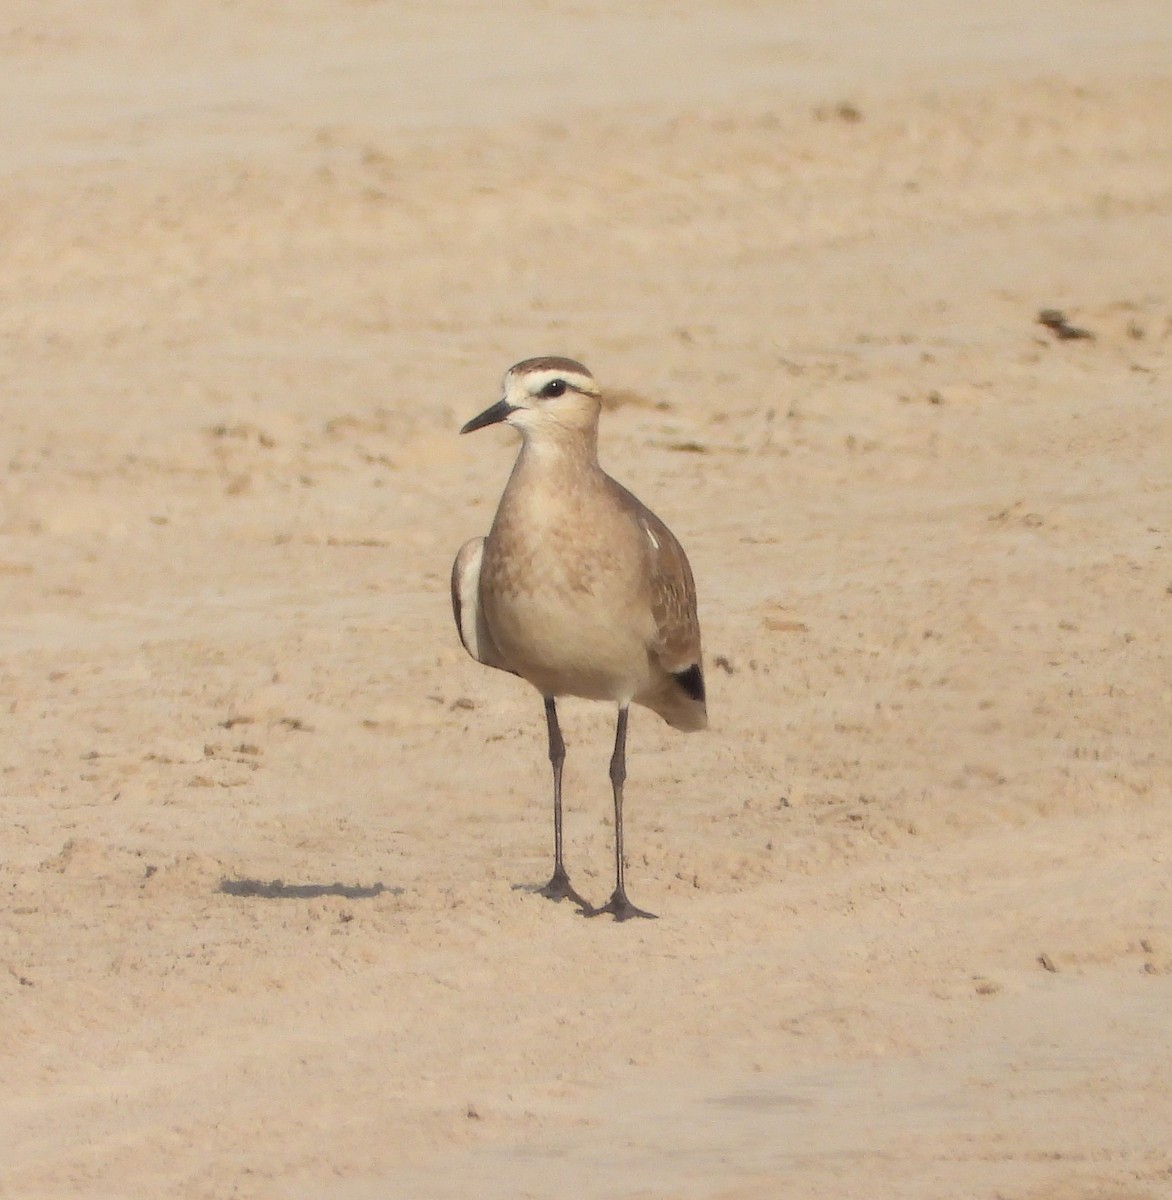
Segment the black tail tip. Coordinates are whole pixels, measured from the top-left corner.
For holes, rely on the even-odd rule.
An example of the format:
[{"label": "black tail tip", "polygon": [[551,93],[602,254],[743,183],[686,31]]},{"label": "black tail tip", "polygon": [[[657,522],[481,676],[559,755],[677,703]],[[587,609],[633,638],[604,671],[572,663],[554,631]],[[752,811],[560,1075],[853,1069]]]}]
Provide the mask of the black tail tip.
[{"label": "black tail tip", "polygon": [[673,677],[684,691],[693,699],[702,703],[706,700],[705,688],[702,670],[698,664],[694,664],[685,671],[674,673]]}]

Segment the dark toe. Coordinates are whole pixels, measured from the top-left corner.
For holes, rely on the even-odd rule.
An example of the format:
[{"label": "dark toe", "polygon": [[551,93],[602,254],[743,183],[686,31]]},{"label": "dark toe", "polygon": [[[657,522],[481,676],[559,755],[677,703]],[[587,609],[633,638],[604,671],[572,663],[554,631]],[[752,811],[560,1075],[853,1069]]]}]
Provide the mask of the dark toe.
[{"label": "dark toe", "polygon": [[632,904],[623,892],[615,892],[604,906],[592,907],[587,906],[584,910],[583,915],[591,917],[607,914],[612,915],[616,921],[625,921],[633,918],[658,919],[657,915],[637,907]]}]

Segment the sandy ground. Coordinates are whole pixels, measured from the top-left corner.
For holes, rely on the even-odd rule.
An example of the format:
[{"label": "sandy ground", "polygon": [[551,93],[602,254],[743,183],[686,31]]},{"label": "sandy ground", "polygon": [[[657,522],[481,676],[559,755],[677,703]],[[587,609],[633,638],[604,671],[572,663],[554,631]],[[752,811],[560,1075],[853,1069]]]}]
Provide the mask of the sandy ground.
[{"label": "sandy ground", "polygon": [[[349,1200],[470,1197],[1157,1200],[1172,1195],[1172,561],[1172,15],[1166,0],[563,5],[338,3],[23,3],[0,14],[0,553],[3,824],[0,858],[0,1196]],[[713,729],[687,738],[634,713],[627,802],[630,892],[659,922],[588,921],[525,890],[550,870],[548,771],[537,695],[464,656],[450,620],[446,574],[457,546],[487,527],[515,448],[507,430],[456,437],[515,360],[544,352],[582,358],[614,392],[602,434],[604,463],[666,518],[689,550],[700,585]],[[576,882],[597,901],[610,890],[609,710],[566,702],[569,861]],[[1034,320],[1053,306],[1095,337],[1061,341]]]}]

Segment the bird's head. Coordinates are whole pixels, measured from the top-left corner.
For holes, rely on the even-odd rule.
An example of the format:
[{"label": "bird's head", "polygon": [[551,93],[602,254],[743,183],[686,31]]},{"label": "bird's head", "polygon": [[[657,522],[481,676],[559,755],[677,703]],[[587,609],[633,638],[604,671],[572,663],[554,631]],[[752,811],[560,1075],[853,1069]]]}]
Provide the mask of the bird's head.
[{"label": "bird's head", "polygon": [[504,377],[502,399],[463,425],[462,434],[504,421],[518,428],[525,437],[556,436],[567,431],[588,431],[596,426],[601,406],[601,394],[597,383],[587,368],[574,360],[558,357],[545,357],[526,360],[511,367]]}]

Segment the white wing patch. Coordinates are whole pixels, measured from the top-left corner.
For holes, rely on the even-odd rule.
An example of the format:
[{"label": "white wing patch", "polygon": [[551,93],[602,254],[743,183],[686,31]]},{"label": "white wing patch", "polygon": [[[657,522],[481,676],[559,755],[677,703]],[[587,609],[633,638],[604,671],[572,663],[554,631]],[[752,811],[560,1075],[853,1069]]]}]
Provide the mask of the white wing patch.
[{"label": "white wing patch", "polygon": [[452,595],[458,631],[465,648],[475,660],[485,662],[483,648],[480,643],[479,582],[484,538],[470,540],[461,550],[454,564],[452,584]]},{"label": "white wing patch", "polygon": [[660,548],[660,544],[658,540],[647,522],[641,519],[640,523],[654,551],[658,552]]}]

